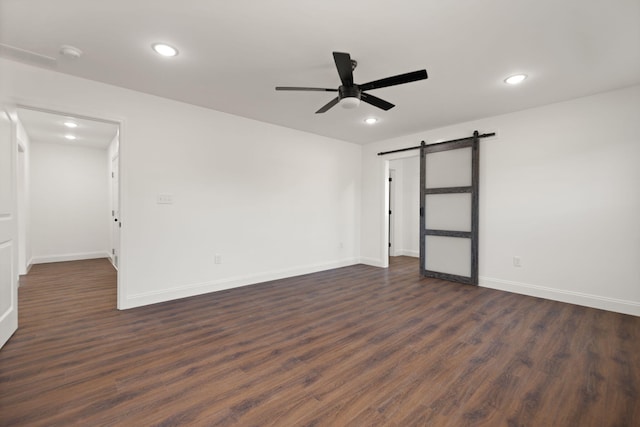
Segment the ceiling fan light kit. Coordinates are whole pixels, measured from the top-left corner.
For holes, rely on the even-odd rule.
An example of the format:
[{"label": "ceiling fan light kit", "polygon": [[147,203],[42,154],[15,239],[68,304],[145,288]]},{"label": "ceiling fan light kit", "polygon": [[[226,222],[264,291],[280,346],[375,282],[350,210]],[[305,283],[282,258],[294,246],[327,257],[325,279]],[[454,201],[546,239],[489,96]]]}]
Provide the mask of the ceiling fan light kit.
[{"label": "ceiling fan light kit", "polygon": [[354,83],[353,76],[353,70],[357,67],[357,62],[351,58],[349,53],[337,52],[333,52],[334,61],[342,84],[338,89],[326,88],[296,87],[283,87],[281,86],[274,88],[279,91],[315,91],[338,92],[338,96],[319,109],[316,113],[324,113],[334,106],[339,103],[345,108],[352,109],[358,107],[362,101],[386,111],[396,106],[384,100],[364,92],[366,91],[427,79],[428,75],[425,69],[408,73],[398,75],[374,81],[359,85]]},{"label": "ceiling fan light kit", "polygon": [[357,108],[360,104],[360,99],[356,97],[345,97],[340,100],[340,104],[343,108],[348,109],[352,109]]}]

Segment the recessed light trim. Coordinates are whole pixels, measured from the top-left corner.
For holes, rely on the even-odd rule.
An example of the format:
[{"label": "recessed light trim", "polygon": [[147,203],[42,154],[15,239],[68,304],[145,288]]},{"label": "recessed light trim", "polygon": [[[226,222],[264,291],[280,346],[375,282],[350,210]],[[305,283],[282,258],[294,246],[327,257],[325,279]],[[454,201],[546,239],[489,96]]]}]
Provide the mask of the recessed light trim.
[{"label": "recessed light trim", "polygon": [[368,117],[370,118],[366,118],[364,121],[366,124],[371,125],[376,124],[378,121],[378,119],[374,117]]},{"label": "recessed light trim", "polygon": [[77,128],[78,126],[78,124],[72,121],[65,121],[64,124],[67,128]]},{"label": "recessed light trim", "polygon": [[156,43],[152,45],[152,49],[157,53],[163,56],[168,57],[173,57],[178,55],[178,50],[175,48],[167,44],[163,43]]},{"label": "recessed light trim", "polygon": [[66,137],[65,138],[69,140],[75,140],[76,138],[76,136],[69,134],[68,134],[64,136]]},{"label": "recessed light trim", "polygon": [[518,74],[507,77],[504,81],[505,83],[511,85],[516,85],[521,83],[527,78],[527,74]]}]

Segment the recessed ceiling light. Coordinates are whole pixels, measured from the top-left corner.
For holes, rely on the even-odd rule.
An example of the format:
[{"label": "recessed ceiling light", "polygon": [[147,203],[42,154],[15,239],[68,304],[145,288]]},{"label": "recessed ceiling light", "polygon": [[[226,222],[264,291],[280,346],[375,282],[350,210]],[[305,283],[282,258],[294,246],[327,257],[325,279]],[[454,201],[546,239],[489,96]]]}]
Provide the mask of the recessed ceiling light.
[{"label": "recessed ceiling light", "polygon": [[76,138],[76,136],[69,134],[68,134],[64,136],[66,137],[65,138],[69,140],[75,140]]},{"label": "recessed ceiling light", "polygon": [[157,43],[152,45],[153,50],[157,53],[163,56],[168,57],[172,57],[177,55],[179,51],[175,48],[169,45],[162,43]]},{"label": "recessed ceiling light", "polygon": [[370,117],[364,120],[366,124],[372,125],[378,122],[378,119],[374,117]]},{"label": "recessed ceiling light", "polygon": [[522,83],[527,77],[527,75],[523,74],[517,74],[509,77],[504,80],[505,83],[512,85],[516,85]]},{"label": "recessed ceiling light", "polygon": [[70,121],[66,121],[65,120],[64,125],[69,128],[74,128],[78,127],[77,123]]}]

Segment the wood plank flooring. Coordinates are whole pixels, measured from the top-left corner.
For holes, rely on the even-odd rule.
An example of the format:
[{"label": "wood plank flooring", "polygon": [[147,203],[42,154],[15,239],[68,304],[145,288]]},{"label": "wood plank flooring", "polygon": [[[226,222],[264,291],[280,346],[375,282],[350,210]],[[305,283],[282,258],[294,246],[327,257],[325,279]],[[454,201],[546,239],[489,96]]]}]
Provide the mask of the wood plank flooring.
[{"label": "wood plank flooring", "polygon": [[388,270],[359,265],[124,311],[116,311],[115,272],[106,259],[36,265],[22,282],[19,295],[19,329],[0,353],[0,426],[180,426],[543,426],[640,426],[640,318],[437,280],[419,278],[416,259],[397,256]]}]

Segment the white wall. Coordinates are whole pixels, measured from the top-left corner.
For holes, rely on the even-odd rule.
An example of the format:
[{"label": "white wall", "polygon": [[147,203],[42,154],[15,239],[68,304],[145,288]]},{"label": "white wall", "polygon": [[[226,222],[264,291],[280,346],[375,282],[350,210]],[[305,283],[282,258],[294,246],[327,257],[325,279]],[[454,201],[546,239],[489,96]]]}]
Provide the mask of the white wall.
[{"label": "white wall", "polygon": [[[482,132],[498,131],[499,137],[481,142],[480,273],[482,285],[640,315],[640,222],[636,220],[640,206],[640,168],[636,165],[640,156],[640,86],[462,124],[364,146],[360,146],[287,129],[0,59],[4,84],[14,101],[29,105],[121,121],[121,185],[122,231],[119,306],[125,308],[358,262],[383,265],[386,254],[384,229],[385,191],[385,160],[375,154],[380,151],[469,135],[476,129]],[[172,194],[173,205],[156,204],[157,194]],[[521,268],[511,266],[514,254],[522,258]],[[213,264],[214,254],[222,255],[222,264]]]},{"label": "white wall", "polygon": [[400,160],[403,162],[403,207],[403,249],[404,255],[418,257],[419,255],[419,212],[420,202],[419,161],[419,157],[411,157]]},{"label": "white wall", "polygon": [[34,263],[50,262],[109,257],[109,228],[108,215],[109,209],[107,155],[106,150],[69,145],[32,141],[31,146],[30,166],[31,242]]},{"label": "white wall", "polygon": [[[377,152],[418,145],[422,139],[430,143],[440,139],[451,139],[468,136],[476,129],[482,133],[497,131],[498,137],[481,141],[480,198],[480,284],[484,286],[628,313],[640,315],[640,180],[640,85],[571,101],[475,121],[368,145],[363,150],[362,258],[373,265],[384,265],[384,242],[385,161],[401,155],[378,157]],[[513,267],[512,256],[521,256],[522,268]]]},{"label": "white wall", "polygon": [[[23,104],[121,121],[120,150],[121,205],[121,260],[119,268],[119,307],[125,308],[272,279],[357,263],[360,250],[360,228],[361,146],[284,128],[0,59],[9,76],[13,100]],[[172,194],[174,203],[168,206],[155,203],[159,194]],[[221,254],[222,264],[214,264],[214,254]]]}]

